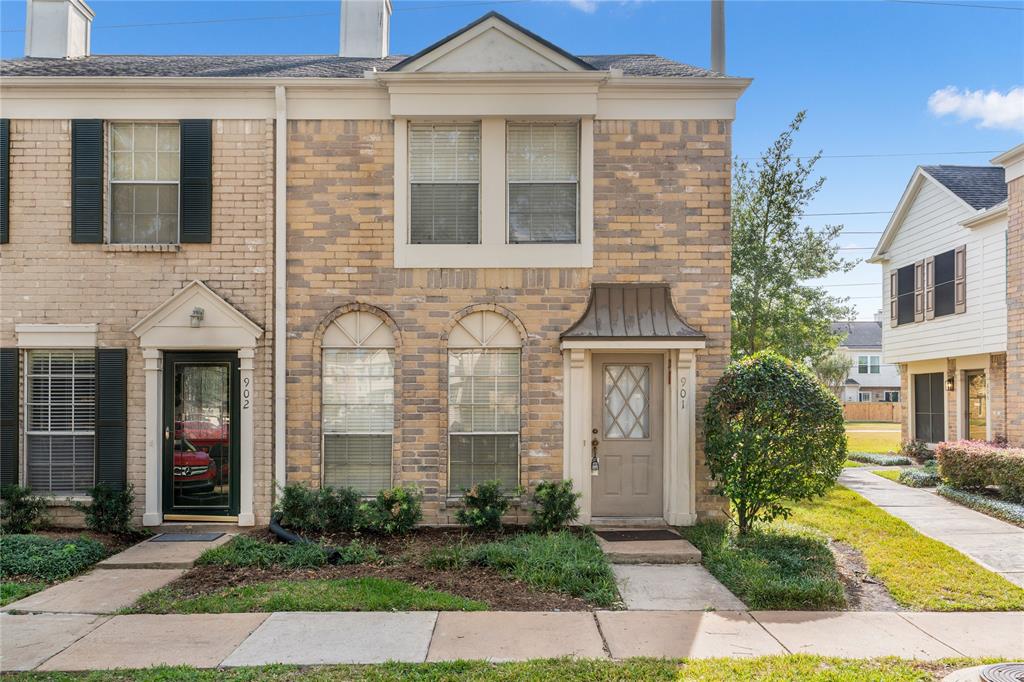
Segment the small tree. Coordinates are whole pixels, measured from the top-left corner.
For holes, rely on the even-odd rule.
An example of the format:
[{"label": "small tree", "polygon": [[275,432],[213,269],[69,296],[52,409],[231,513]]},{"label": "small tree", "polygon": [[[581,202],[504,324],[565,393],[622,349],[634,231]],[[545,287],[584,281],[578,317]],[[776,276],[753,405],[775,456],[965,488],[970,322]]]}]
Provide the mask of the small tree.
[{"label": "small tree", "polygon": [[840,396],[840,391],[846,380],[852,365],[850,357],[839,351],[833,351],[811,361],[811,368],[818,380],[836,395]]},{"label": "small tree", "polygon": [[732,363],[711,392],[705,414],[706,456],[709,469],[716,484],[715,491],[729,499],[740,534],[746,534],[755,523],[789,517],[788,503],[823,495],[831,488],[840,474],[847,450],[842,408],[838,400],[805,369],[773,352],[762,352]]}]

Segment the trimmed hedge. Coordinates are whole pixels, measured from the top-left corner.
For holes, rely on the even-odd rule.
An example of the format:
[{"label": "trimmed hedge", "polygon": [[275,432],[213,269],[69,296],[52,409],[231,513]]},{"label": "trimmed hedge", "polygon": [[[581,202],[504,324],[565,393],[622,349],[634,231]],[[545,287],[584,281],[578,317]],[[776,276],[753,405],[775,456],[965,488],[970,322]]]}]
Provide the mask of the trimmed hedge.
[{"label": "trimmed hedge", "polygon": [[936,447],[936,453],[942,477],[951,487],[969,491],[979,491],[991,486],[998,486],[1004,498],[1011,502],[1024,502],[1024,448],[1007,448],[979,441],[956,441],[939,443]]},{"label": "trimmed hedge", "polygon": [[906,469],[899,473],[898,482],[904,485],[917,488],[933,487],[938,486],[941,482],[940,476],[933,470],[911,469]]},{"label": "trimmed hedge", "polygon": [[881,466],[911,465],[911,461],[906,457],[902,456],[857,452],[852,452],[847,454],[847,458],[851,460]]},{"label": "trimmed hedge", "polygon": [[936,493],[964,506],[968,507],[985,514],[1019,525],[1024,526],[1024,504],[1020,504],[997,499],[957,489],[944,484],[937,487]]}]

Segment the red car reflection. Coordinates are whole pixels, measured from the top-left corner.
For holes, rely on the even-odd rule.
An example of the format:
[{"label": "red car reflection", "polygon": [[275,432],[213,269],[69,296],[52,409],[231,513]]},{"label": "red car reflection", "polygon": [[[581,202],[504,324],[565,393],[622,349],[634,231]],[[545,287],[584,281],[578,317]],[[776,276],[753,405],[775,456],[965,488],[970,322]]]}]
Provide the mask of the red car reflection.
[{"label": "red car reflection", "polygon": [[174,484],[179,488],[201,491],[213,490],[217,477],[218,471],[215,463],[207,452],[202,450],[181,450],[176,448],[174,452],[173,466]]},{"label": "red car reflection", "polygon": [[221,449],[227,446],[229,441],[227,424],[218,425],[204,420],[189,420],[175,422],[174,481],[177,487],[199,492],[213,491],[216,486],[226,482],[229,471],[226,461],[222,460],[222,466],[218,467],[211,452],[226,455]]}]

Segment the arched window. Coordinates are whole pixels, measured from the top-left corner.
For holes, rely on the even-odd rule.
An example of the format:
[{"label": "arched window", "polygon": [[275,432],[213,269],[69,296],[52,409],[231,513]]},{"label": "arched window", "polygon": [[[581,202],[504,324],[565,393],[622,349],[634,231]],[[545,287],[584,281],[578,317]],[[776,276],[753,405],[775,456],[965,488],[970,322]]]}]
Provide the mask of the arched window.
[{"label": "arched window", "polygon": [[478,311],[461,318],[449,334],[448,349],[449,465],[449,495],[458,494],[480,482],[498,480],[507,492],[519,485],[520,377],[521,336],[511,320],[494,311]]},{"label": "arched window", "polygon": [[359,310],[343,314],[330,324],[323,336],[322,430],[323,434],[323,482],[325,486],[350,487],[365,495],[374,495],[380,490],[391,486],[392,472],[392,448],[394,421],[394,336],[387,324],[373,313]]}]

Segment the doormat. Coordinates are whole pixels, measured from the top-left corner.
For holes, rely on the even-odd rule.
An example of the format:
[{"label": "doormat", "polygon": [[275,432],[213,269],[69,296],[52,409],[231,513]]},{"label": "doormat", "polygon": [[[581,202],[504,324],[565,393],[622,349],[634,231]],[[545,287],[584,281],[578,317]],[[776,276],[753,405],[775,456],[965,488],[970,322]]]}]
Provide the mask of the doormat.
[{"label": "doormat", "polygon": [[224,533],[209,532],[207,533],[163,533],[151,539],[150,542],[211,542],[221,537]]},{"label": "doormat", "polygon": [[605,540],[611,542],[640,541],[661,541],[682,540],[681,536],[671,531],[663,529],[656,529],[652,530],[607,531],[596,531],[596,535]]}]

